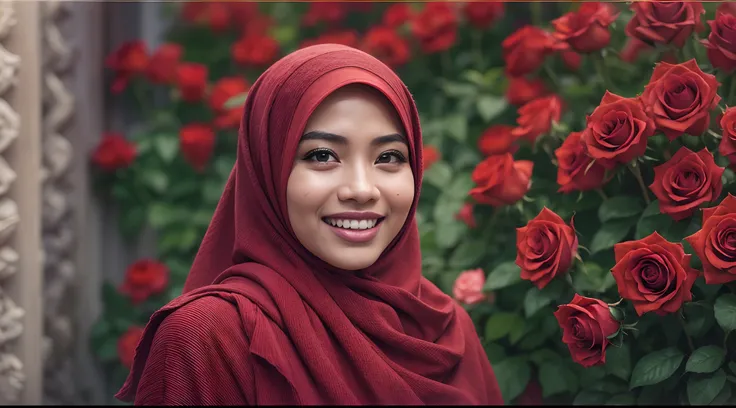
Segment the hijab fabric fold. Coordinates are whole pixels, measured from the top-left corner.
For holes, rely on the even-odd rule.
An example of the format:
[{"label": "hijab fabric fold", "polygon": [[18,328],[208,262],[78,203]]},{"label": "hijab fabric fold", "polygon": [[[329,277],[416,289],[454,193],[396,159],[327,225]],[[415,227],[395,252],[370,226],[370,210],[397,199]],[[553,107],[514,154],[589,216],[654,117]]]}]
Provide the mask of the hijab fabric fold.
[{"label": "hijab fabric fold", "polygon": [[[392,70],[368,54],[346,46],[320,45],[301,49],[279,60],[258,78],[246,100],[239,135],[237,159],[186,282],[183,294],[152,316],[137,350],[133,368],[118,396],[128,400],[135,395],[157,327],[173,311],[206,295],[229,299],[244,317],[248,304],[255,305],[264,318],[244,319],[251,352],[261,357],[252,363],[276,369],[281,380],[258,379],[259,395],[282,392],[284,381],[291,386],[297,404],[503,404],[496,380],[470,320],[465,311],[421,275],[421,255],[415,215],[422,177],[421,132],[416,107],[409,91]],[[380,91],[396,110],[406,133],[415,183],[414,201],[405,225],[375,264],[362,271],[344,271],[334,268],[307,251],[295,237],[288,218],[286,188],[296,150],[308,118],[324,98],[342,86],[360,83]]]}]

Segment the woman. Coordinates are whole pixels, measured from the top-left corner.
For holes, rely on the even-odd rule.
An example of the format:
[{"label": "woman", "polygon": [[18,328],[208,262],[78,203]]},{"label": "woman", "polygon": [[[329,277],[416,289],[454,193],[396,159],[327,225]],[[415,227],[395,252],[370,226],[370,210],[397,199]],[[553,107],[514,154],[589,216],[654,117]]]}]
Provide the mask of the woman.
[{"label": "woman", "polygon": [[130,376],[116,397],[145,405],[365,404],[503,404],[496,379],[467,313],[421,275],[421,259],[415,215],[422,177],[421,135],[417,111],[408,89],[390,69],[369,55],[345,46],[321,45],[298,50],[274,64],[255,82],[245,103],[237,160],[181,295],[153,315],[138,346]]}]

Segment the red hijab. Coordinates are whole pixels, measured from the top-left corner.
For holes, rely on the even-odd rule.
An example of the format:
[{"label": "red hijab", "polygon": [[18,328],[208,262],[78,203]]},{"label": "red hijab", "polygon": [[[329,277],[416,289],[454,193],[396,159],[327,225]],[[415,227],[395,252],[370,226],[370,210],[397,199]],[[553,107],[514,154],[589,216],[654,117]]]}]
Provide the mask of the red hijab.
[{"label": "red hijab", "polygon": [[[157,328],[165,316],[191,299],[207,296],[242,296],[254,304],[284,333],[268,338],[274,350],[251,363],[280,367],[279,375],[295,388],[296,403],[310,404],[503,404],[497,382],[470,320],[465,311],[421,275],[421,255],[415,215],[422,177],[421,132],[416,108],[408,89],[393,71],[372,56],[344,45],[318,45],[296,51],[275,63],[253,84],[245,104],[236,162],[186,282],[184,294],[154,314],[139,345],[132,370],[118,397],[129,401],[135,394]],[[358,83],[368,85],[380,91],[396,109],[406,133],[415,183],[415,199],[405,225],[375,264],[358,272],[341,271],[320,260],[305,249],[295,237],[288,218],[286,188],[296,150],[309,116],[325,97],[342,86]],[[259,394],[283,393],[281,381],[258,380]],[[278,350],[294,349],[301,362],[288,361]],[[295,384],[312,384],[301,389]]]}]

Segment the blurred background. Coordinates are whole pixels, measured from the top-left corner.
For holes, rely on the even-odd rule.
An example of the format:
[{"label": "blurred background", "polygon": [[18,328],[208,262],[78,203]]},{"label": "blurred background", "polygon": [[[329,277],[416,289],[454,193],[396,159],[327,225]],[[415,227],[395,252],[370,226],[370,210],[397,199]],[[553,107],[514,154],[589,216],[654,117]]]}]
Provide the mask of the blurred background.
[{"label": "blurred background", "polygon": [[[472,168],[485,155],[515,150],[512,140],[501,135],[479,141],[491,124],[514,125],[517,107],[544,93],[540,83],[521,81],[510,96],[502,56],[502,41],[526,23],[547,21],[577,7],[577,3],[461,2],[437,3],[347,3],[145,2],[2,1],[0,8],[0,399],[3,404],[114,404],[112,396],[125,380],[138,338],[151,313],[181,293],[182,285],[234,161],[238,126],[247,89],[264,69],[280,57],[303,46],[320,43],[341,43],[365,50],[394,68],[414,94],[423,120],[426,185],[419,216],[426,276],[450,294],[459,272],[475,264],[487,241],[462,239],[473,225],[473,211],[465,206]],[[554,81],[553,71],[574,74],[582,59],[572,51],[556,54],[540,77]],[[569,92],[585,93],[586,82],[571,82]],[[623,49],[623,39],[615,38],[612,46]]]}]

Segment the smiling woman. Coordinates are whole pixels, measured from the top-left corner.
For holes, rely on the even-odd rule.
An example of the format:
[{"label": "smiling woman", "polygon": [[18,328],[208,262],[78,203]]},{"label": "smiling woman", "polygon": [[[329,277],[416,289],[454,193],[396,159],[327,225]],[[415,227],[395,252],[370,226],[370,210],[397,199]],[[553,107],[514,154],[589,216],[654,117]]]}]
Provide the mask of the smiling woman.
[{"label": "smiling woman", "polygon": [[496,378],[466,310],[422,276],[419,237],[415,217],[422,177],[422,142],[417,111],[409,91],[392,70],[366,53],[345,46],[319,45],[294,52],[273,65],[254,84],[245,103],[236,162],[181,295],[152,316],[138,347],[130,375],[117,397],[145,405],[202,405],[445,404],[503,404]]},{"label": "smiling woman", "polygon": [[409,146],[403,134],[403,127],[395,109],[385,97],[373,88],[363,85],[348,85],[329,95],[317,108],[309,119],[299,145],[287,188],[289,220],[296,236],[305,248],[324,261],[336,267],[347,270],[357,270],[366,268],[373,264],[398,234],[405,223],[414,198],[414,179],[411,167],[408,162]]}]

